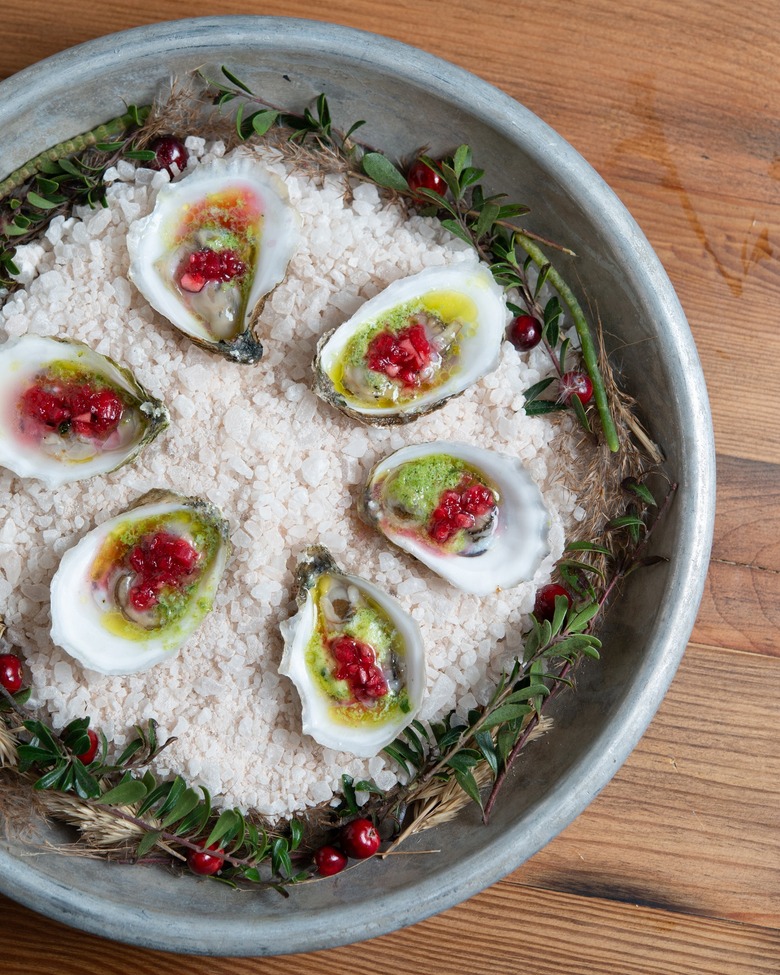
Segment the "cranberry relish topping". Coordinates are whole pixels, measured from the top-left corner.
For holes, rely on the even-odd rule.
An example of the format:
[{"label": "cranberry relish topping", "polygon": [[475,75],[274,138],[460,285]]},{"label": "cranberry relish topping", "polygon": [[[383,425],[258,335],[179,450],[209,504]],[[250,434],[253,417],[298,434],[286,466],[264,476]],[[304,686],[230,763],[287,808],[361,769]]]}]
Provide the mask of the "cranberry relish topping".
[{"label": "cranberry relish topping", "polygon": [[192,293],[199,293],[209,281],[220,283],[243,277],[246,273],[248,267],[239,257],[236,251],[228,249],[219,251],[204,249],[192,253],[184,263],[179,272],[179,284],[183,290]]},{"label": "cranberry relish topping", "polygon": [[388,686],[382,671],[378,665],[374,649],[367,644],[348,636],[340,636],[330,641],[329,648],[337,664],[332,675],[338,680],[346,681],[355,699],[361,702],[368,702],[384,696],[388,693]]},{"label": "cranberry relish topping", "polygon": [[391,379],[397,379],[405,388],[415,388],[420,386],[425,371],[430,372],[432,350],[424,325],[415,323],[395,334],[390,331],[383,331],[376,335],[369,344],[366,356],[367,365],[372,370],[383,373]]},{"label": "cranberry relish topping", "polygon": [[457,489],[444,491],[440,497],[438,505],[432,514],[428,527],[428,535],[437,543],[446,543],[463,530],[469,531],[475,528],[479,520],[492,511],[496,505],[494,494],[486,485],[472,480],[467,477]]},{"label": "cranberry relish topping", "polygon": [[125,406],[116,391],[86,376],[78,376],[71,379],[62,379],[55,373],[47,372],[37,377],[21,396],[18,406],[24,433],[34,432],[40,439],[55,430],[62,437],[73,436],[91,440],[105,440],[114,432],[121,421]]},{"label": "cranberry relish topping", "polygon": [[130,551],[128,561],[136,576],[128,592],[129,602],[136,611],[145,612],[157,606],[163,591],[180,591],[190,579],[197,566],[200,557],[195,548],[184,537],[161,530],[150,537],[144,537]]}]

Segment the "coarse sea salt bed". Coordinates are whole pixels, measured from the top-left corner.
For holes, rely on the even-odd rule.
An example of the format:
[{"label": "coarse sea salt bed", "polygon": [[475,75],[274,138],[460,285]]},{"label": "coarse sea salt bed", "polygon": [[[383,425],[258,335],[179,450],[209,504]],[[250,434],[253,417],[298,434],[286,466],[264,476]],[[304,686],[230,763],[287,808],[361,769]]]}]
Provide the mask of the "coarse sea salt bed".
[{"label": "coarse sea salt bed", "polygon": [[[157,719],[161,738],[178,737],[155,763],[159,775],[179,774],[210,789],[218,805],[253,808],[274,819],[332,799],[345,773],[387,789],[397,781],[394,764],[381,756],[366,761],[321,746],[301,733],[299,700],[293,685],[276,671],[283,651],[278,624],[293,613],[293,575],[299,554],[308,544],[325,544],[345,572],[366,577],[396,596],[421,627],[427,653],[427,694],[420,717],[425,720],[483,703],[500,672],[519,650],[536,588],[546,582],[563,549],[565,533],[585,514],[563,478],[574,435],[550,449],[561,422],[524,415],[523,392],[550,368],[540,349],[522,357],[506,342],[498,369],[438,411],[403,428],[383,429],[360,426],[316,398],[309,387],[316,341],[394,279],[429,267],[474,259],[466,245],[451,238],[433,218],[407,217],[399,205],[383,203],[373,185],[358,184],[346,197],[342,177],[312,178],[290,171],[276,150],[258,150],[271,170],[284,179],[301,221],[301,243],[286,278],[265,303],[258,329],[266,354],[257,366],[238,365],[201,350],[154,312],[129,281],[125,239],[130,222],[148,213],[168,176],[122,163],[107,174],[109,207],[53,220],[43,241],[25,246],[16,257],[26,289],[11,296],[0,311],[0,337],[31,333],[75,338],[131,367],[140,383],[170,406],[172,425],[130,465],[112,474],[50,490],[0,469],[0,602],[12,643],[21,649],[32,678],[32,704],[48,711],[56,728],[86,714],[119,748],[132,736],[134,724]],[[97,524],[120,512],[152,487],[206,497],[220,507],[232,525],[233,552],[212,613],[176,657],[141,674],[110,678],[85,669],[50,641],[49,585],[62,554]],[[551,551],[531,582],[487,597],[470,596],[455,589],[361,523],[355,511],[360,485],[375,462],[403,445],[440,439],[474,443],[521,457],[542,491],[551,515]],[[190,167],[224,154],[223,144],[189,138]]]}]

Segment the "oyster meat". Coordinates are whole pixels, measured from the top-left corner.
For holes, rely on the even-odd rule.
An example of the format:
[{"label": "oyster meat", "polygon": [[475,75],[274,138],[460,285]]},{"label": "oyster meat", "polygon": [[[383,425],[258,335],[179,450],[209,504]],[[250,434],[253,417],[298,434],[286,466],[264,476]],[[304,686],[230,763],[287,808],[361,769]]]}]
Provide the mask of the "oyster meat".
[{"label": "oyster meat", "polygon": [[404,447],[381,461],[370,473],[361,497],[360,516],[396,545],[414,556],[457,588],[481,596],[531,580],[543,558],[549,553],[549,517],[540,491],[520,461],[513,457],[471,445],[446,442],[433,442]]},{"label": "oyster meat", "polygon": [[249,155],[238,154],[199,167],[191,174],[160,189],[153,212],[133,225],[128,235],[131,280],[152,306],[200,346],[235,361],[249,363],[259,361],[263,348],[253,334],[253,324],[262,307],[262,300],[284,278],[289,261],[297,246],[298,224],[283,183]]},{"label": "oyster meat", "polygon": [[183,497],[166,491],[152,491],[140,498],[136,506],[96,527],[64,554],[51,586],[52,640],[87,667],[105,674],[131,674],[170,658],[193,633],[210,610],[230,551],[228,524],[214,505],[202,499]]},{"label": "oyster meat", "polygon": [[342,574],[325,548],[315,546],[304,552],[297,574],[298,613],[281,625],[285,648],[279,671],[294,682],[301,698],[303,731],[323,745],[361,757],[373,757],[399,734],[414,718],[422,703],[426,678],[423,645],[418,626],[394,599],[366,580]]},{"label": "oyster meat", "polygon": [[169,414],[162,402],[151,396],[135,379],[129,370],[77,341],[29,335],[7,341],[0,349],[0,464],[21,477],[40,479],[51,487],[109,472],[129,462],[169,424]]},{"label": "oyster meat", "polygon": [[353,317],[320,340],[314,366],[314,391],[323,399],[359,421],[380,425],[406,423],[439,407],[496,367],[508,315],[502,290],[486,266],[470,262],[429,270],[398,280],[363,305]]}]

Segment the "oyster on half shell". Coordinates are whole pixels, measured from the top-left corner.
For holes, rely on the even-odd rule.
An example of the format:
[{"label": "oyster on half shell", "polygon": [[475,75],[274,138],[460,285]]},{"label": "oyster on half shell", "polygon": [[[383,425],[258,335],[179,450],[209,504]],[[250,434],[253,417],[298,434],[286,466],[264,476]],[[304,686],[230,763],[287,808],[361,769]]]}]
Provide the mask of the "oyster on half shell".
[{"label": "oyster on half shell", "polygon": [[544,557],[549,553],[549,516],[539,489],[518,458],[474,446],[442,441],[403,447],[377,464],[368,477],[360,502],[360,517],[456,587],[479,596],[531,580]]},{"label": "oyster on half shell", "polygon": [[262,346],[253,334],[253,325],[266,295],[284,279],[289,261],[298,244],[298,223],[283,183],[248,154],[237,154],[206,164],[160,190],[153,212],[133,225],[127,237],[131,279],[153,308],[200,346],[237,362],[252,363],[262,358]]},{"label": "oyster on half shell", "polygon": [[214,505],[202,499],[184,497],[158,489],[142,496],[134,507],[96,527],[64,554],[51,586],[52,640],[87,667],[105,674],[131,674],[172,657],[209,613],[230,551],[228,524]]},{"label": "oyster on half shell", "polygon": [[471,261],[440,268],[432,268],[396,281],[366,303],[348,321],[321,338],[314,363],[314,390],[318,396],[348,415],[367,424],[386,425],[406,423],[442,406],[448,399],[459,394],[497,366],[508,315],[502,291],[487,267]]},{"label": "oyster on half shell", "polygon": [[296,598],[299,606],[297,614],[280,625],[285,647],[279,671],[294,682],[301,698],[303,731],[323,745],[361,757],[372,757],[392,741],[413,720],[422,704],[426,677],[422,639],[416,623],[394,599],[366,580],[341,573],[326,549],[315,545],[305,551],[298,568]]},{"label": "oyster on half shell", "polygon": [[107,473],[133,460],[169,423],[169,413],[161,401],[151,396],[127,369],[78,341],[27,334],[0,347],[0,464],[21,477],[37,478],[51,487]]}]

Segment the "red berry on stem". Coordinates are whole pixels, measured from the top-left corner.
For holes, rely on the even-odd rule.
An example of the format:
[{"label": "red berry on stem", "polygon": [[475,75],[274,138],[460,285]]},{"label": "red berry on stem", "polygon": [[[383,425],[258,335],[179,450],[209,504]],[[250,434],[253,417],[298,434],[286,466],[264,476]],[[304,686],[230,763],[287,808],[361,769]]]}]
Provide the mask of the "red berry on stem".
[{"label": "red berry on stem", "polygon": [[353,821],[343,828],[340,838],[343,849],[347,855],[356,859],[365,859],[374,855],[379,848],[381,840],[379,834],[374,825],[370,820],[363,818]]},{"label": "red berry on stem", "polygon": [[560,585],[551,583],[540,588],[537,592],[533,611],[538,620],[542,621],[546,620],[552,622],[555,611],[555,603],[556,597],[564,596],[567,600],[570,607],[573,601],[571,596],[567,589]]},{"label": "red berry on stem", "polygon": [[22,688],[23,682],[23,678],[21,660],[14,654],[7,653],[0,655],[0,683],[9,693],[13,694],[17,692]]},{"label": "red berry on stem", "polygon": [[322,876],[332,876],[341,872],[347,866],[347,857],[339,850],[331,846],[324,846],[316,851],[314,859],[318,873]]},{"label": "red berry on stem", "polygon": [[518,351],[529,351],[538,345],[542,338],[542,327],[538,319],[530,315],[522,314],[513,318],[507,329],[507,338]]},{"label": "red berry on stem", "polygon": [[[208,876],[215,874],[223,867],[224,862],[221,858],[213,856],[204,850],[190,850],[187,855],[187,862],[191,871],[197,875]],[[209,850],[215,850],[219,847],[217,842],[208,847]]]},{"label": "red berry on stem", "polygon": [[182,172],[188,163],[189,154],[183,142],[173,135],[165,135],[154,140],[150,146],[151,151],[155,152],[155,158],[148,163],[148,167],[155,170],[166,169],[173,178],[176,174],[172,167],[176,166],[178,172]]},{"label": "red berry on stem", "polygon": [[407,182],[412,192],[416,194],[420,189],[426,189],[434,192],[444,197],[447,188],[444,178],[423,161],[418,159],[412,164],[407,173]]},{"label": "red berry on stem", "polygon": [[76,755],[76,756],[85,766],[94,761],[98,750],[99,742],[98,734],[91,729],[87,729],[87,734],[89,741],[89,746],[85,751]]},{"label": "red berry on stem", "polygon": [[571,371],[562,375],[559,381],[559,400],[562,402],[571,403],[572,396],[577,396],[584,407],[592,400],[593,393],[593,386],[589,376],[586,373],[578,371]]}]

